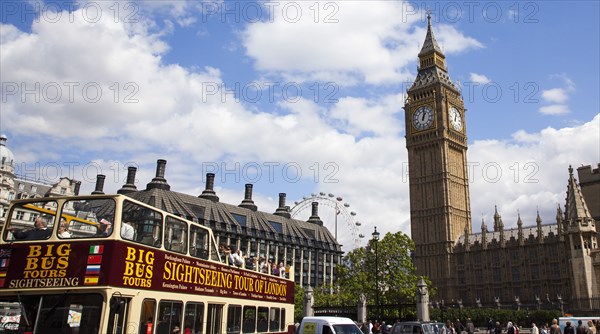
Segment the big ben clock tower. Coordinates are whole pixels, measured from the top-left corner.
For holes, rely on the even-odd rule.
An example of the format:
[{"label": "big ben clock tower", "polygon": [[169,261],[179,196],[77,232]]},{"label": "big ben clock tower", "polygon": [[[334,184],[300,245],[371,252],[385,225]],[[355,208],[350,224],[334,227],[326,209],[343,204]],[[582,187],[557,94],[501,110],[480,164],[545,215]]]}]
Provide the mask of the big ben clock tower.
[{"label": "big ben clock tower", "polygon": [[418,274],[428,276],[438,291],[438,296],[448,301],[457,298],[455,286],[456,278],[451,259],[453,244],[466,229],[471,232],[471,218],[466,158],[467,154],[467,141],[464,103],[460,92],[449,77],[444,55],[435,38],[431,26],[431,17],[428,13],[428,28],[426,38],[419,55],[419,66],[417,76],[412,86],[408,90],[404,108],[405,112],[406,142],[408,153],[411,226],[411,236],[415,244],[414,261]]}]

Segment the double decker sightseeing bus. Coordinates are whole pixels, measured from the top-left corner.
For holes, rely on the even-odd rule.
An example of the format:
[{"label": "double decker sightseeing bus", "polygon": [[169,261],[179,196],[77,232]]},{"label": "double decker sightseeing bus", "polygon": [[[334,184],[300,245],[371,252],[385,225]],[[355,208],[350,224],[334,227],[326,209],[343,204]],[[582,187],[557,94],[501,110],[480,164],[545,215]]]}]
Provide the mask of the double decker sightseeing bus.
[{"label": "double decker sightseeing bus", "polygon": [[0,242],[0,334],[148,334],[293,333],[294,283],[292,279],[268,275],[221,263],[214,236],[208,227],[182,218],[122,195],[91,195],[70,197],[53,197],[13,201],[7,214]]}]

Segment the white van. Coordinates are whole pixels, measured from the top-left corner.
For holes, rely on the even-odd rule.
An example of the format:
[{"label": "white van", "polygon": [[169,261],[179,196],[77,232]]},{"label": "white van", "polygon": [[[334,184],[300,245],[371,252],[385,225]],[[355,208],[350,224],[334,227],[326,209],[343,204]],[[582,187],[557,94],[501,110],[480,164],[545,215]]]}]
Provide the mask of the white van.
[{"label": "white van", "polygon": [[357,326],[354,321],[348,318],[319,316],[317,317],[304,317],[300,325],[298,334],[362,334],[361,330]]}]

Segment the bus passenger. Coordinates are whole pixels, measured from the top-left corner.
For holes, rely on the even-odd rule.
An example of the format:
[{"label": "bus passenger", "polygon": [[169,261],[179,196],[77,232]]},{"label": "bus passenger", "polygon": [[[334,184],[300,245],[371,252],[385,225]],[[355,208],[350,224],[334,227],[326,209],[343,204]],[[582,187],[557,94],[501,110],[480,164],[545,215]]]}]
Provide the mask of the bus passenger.
[{"label": "bus passenger", "polygon": [[242,267],[244,263],[243,259],[241,255],[236,246],[229,246],[229,257],[228,259],[229,265],[238,267]]},{"label": "bus passenger", "polygon": [[112,230],[112,223],[106,220],[107,219],[102,219],[101,218],[100,223],[97,227],[98,228],[97,232],[95,236],[98,237],[105,237],[111,234]]},{"label": "bus passenger", "polygon": [[224,243],[220,243],[219,246],[219,253],[221,257],[221,262],[226,263],[227,263],[228,257],[229,257],[229,253],[228,246]]},{"label": "bus passenger", "polygon": [[140,334],[152,334],[152,329],[153,325],[152,321],[152,317],[151,317],[141,326],[140,327]]},{"label": "bus passenger", "polygon": [[71,238],[71,235],[69,231],[68,230],[67,222],[66,222],[65,218],[61,218],[60,224],[59,227],[58,234],[60,238]]},{"label": "bus passenger", "polygon": [[164,316],[159,322],[157,325],[156,330],[156,334],[170,334],[169,329],[169,320],[168,316]]},{"label": "bus passenger", "polygon": [[135,231],[132,225],[128,222],[123,222],[121,228],[121,237],[127,240],[134,240]]},{"label": "bus passenger", "polygon": [[34,240],[47,239],[50,235],[52,231],[47,228],[47,222],[45,218],[38,216],[35,220],[33,229],[22,231],[17,231],[13,228],[9,229],[12,233],[15,239],[24,240]]}]

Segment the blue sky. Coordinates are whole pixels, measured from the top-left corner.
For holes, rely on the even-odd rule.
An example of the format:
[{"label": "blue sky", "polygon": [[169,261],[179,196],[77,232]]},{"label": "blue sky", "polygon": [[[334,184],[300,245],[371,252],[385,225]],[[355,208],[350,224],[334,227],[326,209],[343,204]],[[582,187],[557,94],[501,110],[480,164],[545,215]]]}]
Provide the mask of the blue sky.
[{"label": "blue sky", "polygon": [[382,232],[409,231],[407,160],[404,138],[403,94],[416,75],[417,57],[427,29],[426,8],[430,8],[435,36],[444,50],[451,78],[461,86],[465,102],[471,181],[471,205],[474,230],[479,232],[482,218],[490,228],[495,204],[509,227],[515,225],[518,211],[526,225],[533,224],[538,209],[545,223],[553,221],[557,205],[564,205],[568,166],[593,165],[600,163],[600,50],[599,2],[593,1],[495,2],[305,1],[237,2],[227,1],[71,2],[2,1],[0,47],[2,93],[0,132],[9,137],[8,146],[17,158],[20,173],[53,181],[60,175],[83,180],[82,193],[92,192],[97,171],[107,175],[106,192],[114,192],[123,184],[128,164],[139,166],[137,188],[144,188],[154,175],[156,159],[168,159],[166,177],[174,190],[198,195],[204,187],[204,173],[215,171],[217,192],[223,201],[235,204],[242,202],[244,183],[254,183],[254,199],[262,211],[275,211],[278,192],[287,192],[288,204],[314,192],[334,193],[348,201],[362,223],[361,233],[370,235],[375,224]]}]

